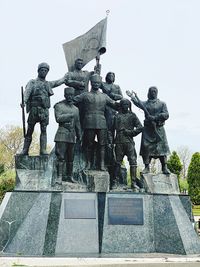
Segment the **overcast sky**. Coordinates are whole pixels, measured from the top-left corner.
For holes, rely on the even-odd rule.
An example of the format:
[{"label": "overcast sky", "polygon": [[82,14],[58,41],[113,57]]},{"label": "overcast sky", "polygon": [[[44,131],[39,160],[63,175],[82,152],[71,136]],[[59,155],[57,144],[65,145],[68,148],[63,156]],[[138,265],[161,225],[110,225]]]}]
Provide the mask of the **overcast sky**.
[{"label": "overcast sky", "polygon": [[[62,77],[67,71],[67,66],[62,48],[62,44],[84,34],[98,22],[106,16],[106,10],[110,10],[107,32],[107,51],[101,58],[103,79],[108,71],[113,71],[116,75],[116,84],[119,84],[124,94],[127,89],[134,89],[142,100],[146,99],[148,88],[156,85],[159,91],[158,98],[166,102],[171,117],[166,122],[166,131],[171,152],[181,146],[188,146],[193,152],[200,151],[200,74],[200,0],[84,0],[0,0],[0,24],[1,30],[0,53],[0,88],[1,92],[0,105],[0,127],[7,125],[21,125],[20,94],[20,87],[25,85],[31,79],[37,77],[37,67],[39,63],[44,61],[49,63],[51,68],[46,80],[54,80]],[[48,142],[52,145],[57,126],[54,119],[53,108],[50,110],[50,124],[48,128]],[[63,98],[64,85],[54,89],[54,95],[51,99],[52,106]],[[143,122],[143,112],[133,106],[133,110]],[[93,70],[95,60],[84,67],[88,70]],[[136,137],[137,147],[140,142],[140,137]]]}]

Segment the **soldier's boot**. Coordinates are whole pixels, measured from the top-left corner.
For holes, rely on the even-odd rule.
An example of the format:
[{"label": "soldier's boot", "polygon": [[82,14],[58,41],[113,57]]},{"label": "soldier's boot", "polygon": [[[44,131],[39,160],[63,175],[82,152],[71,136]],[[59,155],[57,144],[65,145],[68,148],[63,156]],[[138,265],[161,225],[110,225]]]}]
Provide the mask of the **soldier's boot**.
[{"label": "soldier's boot", "polygon": [[138,192],[140,189],[139,185],[138,187],[136,180],[137,182],[137,166],[135,165],[130,165],[130,173],[131,183],[131,187],[133,191]]},{"label": "soldier's boot", "polygon": [[170,173],[169,169],[167,167],[167,157],[166,156],[162,156],[159,158],[161,163],[162,169],[163,174],[169,175]]},{"label": "soldier's boot", "polygon": [[146,174],[150,172],[150,168],[149,163],[144,165],[146,166],[145,167],[142,172],[144,174]]},{"label": "soldier's boot", "polygon": [[105,146],[102,146],[100,152],[100,170],[105,171],[107,170],[105,166]]},{"label": "soldier's boot", "polygon": [[45,133],[41,133],[40,138],[40,155],[48,155],[47,150],[46,152],[47,142],[47,134]]},{"label": "soldier's boot", "polygon": [[69,182],[74,183],[73,176],[73,162],[67,162],[66,167],[67,176],[67,180],[65,181]]},{"label": "soldier's boot", "polygon": [[57,175],[56,184],[62,185],[60,184],[62,184],[63,176],[63,169],[64,161],[58,161],[57,164]]},{"label": "soldier's boot", "polygon": [[121,165],[120,163],[116,163],[114,173],[114,181],[113,179],[111,188],[114,189],[115,189],[119,186],[121,177]]},{"label": "soldier's boot", "polygon": [[30,137],[25,137],[24,142],[23,149],[21,153],[19,154],[24,155],[28,155],[29,150],[32,140],[32,138]]},{"label": "soldier's boot", "polygon": [[92,150],[87,148],[86,151],[86,165],[85,169],[87,170],[91,170],[92,164],[91,160],[92,158]]}]

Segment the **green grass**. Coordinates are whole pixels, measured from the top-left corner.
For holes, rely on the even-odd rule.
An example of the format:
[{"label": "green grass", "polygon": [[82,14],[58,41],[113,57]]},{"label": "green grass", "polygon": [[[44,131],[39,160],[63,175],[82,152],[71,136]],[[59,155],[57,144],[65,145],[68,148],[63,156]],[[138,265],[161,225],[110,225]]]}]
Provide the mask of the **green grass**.
[{"label": "green grass", "polygon": [[200,205],[193,205],[192,209],[194,217],[195,216],[200,216]]}]

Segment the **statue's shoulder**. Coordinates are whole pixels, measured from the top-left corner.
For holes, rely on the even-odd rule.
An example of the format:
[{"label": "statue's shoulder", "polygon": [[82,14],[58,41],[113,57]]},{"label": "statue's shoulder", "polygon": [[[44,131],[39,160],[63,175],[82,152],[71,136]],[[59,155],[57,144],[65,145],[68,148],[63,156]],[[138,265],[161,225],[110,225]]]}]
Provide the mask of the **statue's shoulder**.
[{"label": "statue's shoulder", "polygon": [[28,81],[27,86],[30,85],[31,85],[35,84],[36,80],[37,79],[32,79]]},{"label": "statue's shoulder", "polygon": [[64,100],[57,102],[54,106],[54,108],[59,108],[59,107],[64,105],[65,104],[65,100]]}]

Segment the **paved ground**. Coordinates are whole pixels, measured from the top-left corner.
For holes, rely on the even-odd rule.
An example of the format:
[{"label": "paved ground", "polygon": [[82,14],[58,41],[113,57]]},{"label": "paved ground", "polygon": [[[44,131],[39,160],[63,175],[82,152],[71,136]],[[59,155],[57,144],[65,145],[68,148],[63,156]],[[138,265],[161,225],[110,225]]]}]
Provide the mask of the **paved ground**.
[{"label": "paved ground", "polygon": [[163,255],[154,253],[156,254],[141,255],[139,256],[135,254],[131,257],[123,258],[76,258],[54,257],[50,258],[44,257],[43,258],[39,257],[0,257],[0,267],[24,266],[28,266],[32,267],[36,266],[41,267],[62,267],[66,266],[75,267],[81,266],[98,267],[131,267],[129,266],[138,267],[157,267],[161,266],[165,267],[200,267],[200,255],[188,256],[184,256],[174,255],[176,256],[168,255]]}]

